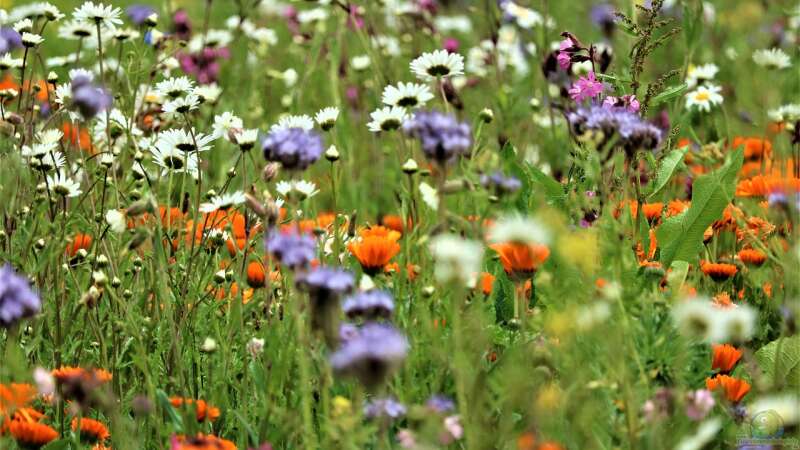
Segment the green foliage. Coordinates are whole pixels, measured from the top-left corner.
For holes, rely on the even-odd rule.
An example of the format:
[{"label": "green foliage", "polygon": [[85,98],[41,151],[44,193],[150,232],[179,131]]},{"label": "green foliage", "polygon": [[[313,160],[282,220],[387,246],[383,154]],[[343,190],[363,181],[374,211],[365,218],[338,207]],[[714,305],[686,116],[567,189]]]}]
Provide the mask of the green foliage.
[{"label": "green foliage", "polygon": [[784,386],[789,388],[800,389],[800,336],[797,335],[788,337],[782,337],[764,346],[755,353],[755,357],[761,370],[767,378],[778,387]]}]

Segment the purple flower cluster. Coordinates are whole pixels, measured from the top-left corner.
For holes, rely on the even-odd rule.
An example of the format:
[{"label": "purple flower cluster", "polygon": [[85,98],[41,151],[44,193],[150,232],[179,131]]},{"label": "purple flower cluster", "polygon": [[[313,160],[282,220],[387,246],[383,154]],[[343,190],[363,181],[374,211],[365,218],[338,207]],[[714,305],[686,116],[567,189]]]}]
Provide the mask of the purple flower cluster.
[{"label": "purple flower cluster", "polygon": [[598,147],[601,148],[616,138],[616,144],[630,154],[640,150],[655,150],[661,142],[662,136],[662,130],[650,123],[644,120],[637,114],[622,108],[613,108],[594,105],[580,108],[568,114],[568,119],[574,134],[581,135],[591,130],[602,132],[602,140]]},{"label": "purple flower cluster", "polygon": [[316,243],[312,236],[295,233],[283,233],[278,230],[273,229],[265,238],[266,250],[282,264],[291,268],[305,267],[309,265],[316,255]]},{"label": "purple flower cluster", "polygon": [[286,170],[304,170],[319,159],[323,152],[323,143],[321,138],[316,132],[299,128],[285,128],[271,131],[262,143],[265,160],[279,162]]},{"label": "purple flower cluster", "polygon": [[195,53],[179,53],[178,58],[182,70],[186,73],[194,76],[200,84],[210,84],[217,81],[221,67],[219,61],[221,59],[226,59],[230,57],[230,52],[228,48],[215,48],[207,47]]},{"label": "purple flower cluster", "polygon": [[380,323],[368,323],[359,329],[357,334],[342,343],[339,349],[331,355],[330,361],[333,368],[338,374],[355,377],[368,388],[374,388],[380,385],[404,360],[408,351],[408,340],[392,325]]},{"label": "purple flower cluster", "polygon": [[320,267],[298,276],[296,283],[299,288],[309,293],[312,329],[322,332],[328,345],[335,346],[339,340],[338,316],[339,312],[339,297],[352,291],[354,284],[354,276],[349,272],[340,268]]},{"label": "purple flower cluster", "polygon": [[41,307],[41,302],[39,296],[31,289],[27,279],[16,274],[10,265],[6,264],[0,270],[0,326],[9,327],[13,325],[22,318],[31,316],[37,313]]},{"label": "purple flower cluster", "polygon": [[142,25],[150,16],[156,12],[154,8],[148,5],[140,4],[135,4],[126,8],[125,12],[132,22],[136,25]]},{"label": "purple flower cluster", "polygon": [[17,31],[12,28],[4,27],[0,27],[0,54],[8,53],[15,49],[22,47],[21,35]]},{"label": "purple flower cluster", "polygon": [[370,290],[365,292],[361,292],[347,298],[344,303],[342,308],[347,317],[351,319],[362,318],[366,320],[387,319],[391,318],[394,311],[394,302],[392,296],[388,292],[380,290]]},{"label": "purple flower cluster", "polygon": [[438,413],[446,413],[455,410],[455,404],[452,399],[443,395],[434,395],[426,401],[426,406],[427,408]]},{"label": "purple flower cluster", "polygon": [[467,122],[459,122],[453,115],[441,113],[437,111],[417,111],[412,118],[403,124],[403,130],[407,135],[415,137],[420,141],[422,149],[428,159],[442,165],[452,162],[460,156],[467,154],[472,144],[471,130]]},{"label": "purple flower cluster", "polygon": [[364,407],[364,414],[366,418],[371,419],[387,418],[394,419],[404,416],[407,411],[406,407],[395,399],[390,397],[380,398],[367,402]]},{"label": "purple flower cluster", "polygon": [[480,178],[481,185],[488,189],[492,190],[498,195],[510,194],[520,189],[522,185],[520,180],[513,176],[506,176],[501,172],[497,171],[490,175],[483,174]]},{"label": "purple flower cluster", "polygon": [[80,74],[71,80],[72,101],[74,106],[80,113],[84,119],[88,120],[96,116],[99,112],[104,111],[110,107],[112,103],[112,96],[103,88],[94,84],[90,78]]}]

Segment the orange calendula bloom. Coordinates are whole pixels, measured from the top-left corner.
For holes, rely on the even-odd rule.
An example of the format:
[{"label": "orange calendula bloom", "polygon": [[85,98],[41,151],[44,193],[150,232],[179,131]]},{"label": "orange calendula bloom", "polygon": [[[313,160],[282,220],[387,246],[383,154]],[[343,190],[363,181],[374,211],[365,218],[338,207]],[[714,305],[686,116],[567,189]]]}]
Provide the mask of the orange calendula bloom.
[{"label": "orange calendula bloom", "polygon": [[83,249],[88,251],[92,244],[93,240],[92,236],[88,235],[89,234],[77,233],[72,239],[66,246],[66,252],[69,257],[73,257],[77,254],[79,250]]},{"label": "orange calendula bloom", "polygon": [[63,136],[62,140],[63,142],[77,147],[81,150],[85,151],[91,154],[94,154],[94,150],[88,129],[82,128],[65,121],[62,127]]},{"label": "orange calendula bloom", "polygon": [[485,296],[491,295],[496,277],[490,273],[486,272],[482,272],[480,278],[480,282],[481,290]]},{"label": "orange calendula bloom", "polygon": [[527,244],[512,242],[495,244],[489,246],[499,254],[501,262],[507,274],[515,278],[523,279],[530,278],[541,265],[549,258],[550,252],[549,248],[545,245],[539,244]]},{"label": "orange calendula bloom", "polygon": [[11,383],[8,385],[0,384],[0,416],[1,416],[14,410],[22,408],[29,404],[35,396],[37,391],[35,387],[29,384],[17,383]]},{"label": "orange calendula bloom", "polygon": [[253,261],[248,264],[247,269],[247,282],[250,287],[255,288],[260,288],[266,286],[266,281],[265,270],[263,264],[259,261]]},{"label": "orange calendula bloom", "polygon": [[171,450],[236,450],[236,446],[233,442],[210,435],[206,435],[199,433],[192,437],[188,437],[181,435],[173,436]]},{"label": "orange calendula bloom", "polygon": [[[104,441],[110,437],[110,434],[106,426],[102,423],[96,420],[88,418],[80,418],[80,434],[82,438],[91,442],[100,442]],[[78,419],[74,418],[71,423],[71,426],[74,431],[78,431]]]},{"label": "orange calendula bloom", "polygon": [[48,425],[37,422],[32,422],[17,420],[12,420],[8,426],[9,433],[17,442],[22,448],[32,448],[37,449],[42,447],[58,437],[58,432]]},{"label": "orange calendula bloom", "polygon": [[800,192],[800,178],[765,175],[758,175],[738,182],[736,190],[736,196],[741,197],[765,197],[772,193],[782,192],[785,193],[796,193]]},{"label": "orange calendula bloom", "polygon": [[732,301],[730,295],[726,292],[721,292],[712,298],[713,305],[719,308],[730,308],[736,306]]},{"label": "orange calendula bloom", "polygon": [[736,274],[738,270],[736,266],[732,264],[722,263],[715,263],[701,262],[701,269],[704,274],[710,277],[715,281],[720,282],[727,280]]},{"label": "orange calendula bloom", "polygon": [[740,146],[744,146],[744,158],[747,160],[752,160],[770,156],[772,151],[772,145],[770,141],[756,137],[748,137],[736,136],[731,144],[731,148],[735,149]]},{"label": "orange calendula bloom", "polygon": [[89,370],[78,367],[70,366],[63,366],[54,370],[50,373],[59,383],[63,383],[80,378],[95,380],[102,382],[108,382],[113,378],[111,373],[103,369],[89,369]]},{"label": "orange calendula bloom", "polygon": [[738,258],[746,264],[758,267],[759,266],[763,265],[767,258],[766,254],[756,249],[749,248],[747,249],[743,249],[738,252]]},{"label": "orange calendula bloom", "polygon": [[720,345],[712,345],[712,369],[717,369],[723,374],[727,374],[731,372],[741,358],[742,356],[742,352],[729,344],[724,344]]},{"label": "orange calendula bloom", "polygon": [[380,221],[383,226],[392,230],[396,231],[400,233],[404,233],[406,229],[412,228],[412,222],[410,218],[404,222],[401,216],[397,215],[384,215]]},{"label": "orange calendula bloom", "polygon": [[373,237],[379,237],[387,239],[393,241],[397,241],[402,237],[401,233],[392,229],[388,228],[384,226],[370,226],[372,227],[365,228],[360,231],[359,234],[362,238]]},{"label": "orange calendula bloom", "polygon": [[[399,253],[401,247],[396,241],[396,239],[386,235],[362,235],[361,239],[352,241],[348,245],[348,249],[357,259],[366,273],[372,275],[376,273],[389,263],[391,259]],[[393,233],[400,235],[396,231],[385,229]]]},{"label": "orange calendula bloom", "polygon": [[749,383],[742,379],[731,377],[727,375],[718,375],[714,377],[706,379],[706,388],[713,391],[719,389],[723,389],[727,399],[732,402],[737,403],[750,391],[751,387]]},{"label": "orange calendula bloom", "polygon": [[173,397],[169,399],[173,407],[179,408],[185,405],[190,407],[194,407],[196,411],[196,415],[198,422],[202,422],[207,419],[213,422],[220,416],[220,410],[217,408],[209,405],[203,400],[197,400],[177,397]]}]

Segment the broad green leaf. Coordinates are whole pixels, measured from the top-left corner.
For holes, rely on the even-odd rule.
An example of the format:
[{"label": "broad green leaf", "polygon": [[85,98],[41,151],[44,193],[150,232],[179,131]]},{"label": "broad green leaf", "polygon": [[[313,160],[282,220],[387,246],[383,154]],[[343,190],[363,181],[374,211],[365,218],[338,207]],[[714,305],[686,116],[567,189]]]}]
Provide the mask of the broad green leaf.
[{"label": "broad green leaf", "polygon": [[688,85],[685,83],[680,83],[682,84],[670,86],[654,97],[652,100],[653,105],[657,105],[661,103],[665,102],[675,97],[680,95],[688,89]]},{"label": "broad green leaf", "polygon": [[779,386],[784,385],[795,388],[800,388],[800,336],[796,335],[789,337],[783,337],[764,346],[755,353],[755,358],[763,372]]},{"label": "broad green leaf", "polygon": [[657,170],[652,192],[648,194],[648,198],[651,198],[662,190],[667,184],[676,170],[683,160],[684,156],[688,150],[688,145],[682,149],[675,149],[668,153],[662,160]]},{"label": "broad green leaf", "polygon": [[177,431],[182,432],[183,430],[183,419],[173,407],[166,393],[160,389],[156,391],[156,397],[158,405],[165,411],[175,427]]},{"label": "broad green leaf", "polygon": [[673,293],[679,292],[687,276],[689,267],[689,263],[681,260],[674,260],[670,266],[670,270],[667,274],[667,283]]},{"label": "broad green leaf", "polygon": [[734,195],[737,175],[743,163],[743,153],[741,149],[730,155],[725,164],[715,172],[700,177],[693,183],[693,194],[690,208],[682,214],[666,219],[657,232],[657,238],[661,248],[660,260],[663,266],[667,267],[671,265],[674,260],[683,260],[691,263],[697,260],[702,244],[704,231],[715,221],[719,219]]},{"label": "broad green leaf", "polygon": [[495,307],[496,323],[506,323],[513,318],[515,295],[513,283],[509,279],[501,267],[495,274],[496,278],[493,290],[495,293],[494,303]]},{"label": "broad green leaf", "polygon": [[563,187],[560,183],[537,168],[527,163],[525,166],[533,181],[542,187],[547,198],[548,202],[562,202],[566,196]]}]

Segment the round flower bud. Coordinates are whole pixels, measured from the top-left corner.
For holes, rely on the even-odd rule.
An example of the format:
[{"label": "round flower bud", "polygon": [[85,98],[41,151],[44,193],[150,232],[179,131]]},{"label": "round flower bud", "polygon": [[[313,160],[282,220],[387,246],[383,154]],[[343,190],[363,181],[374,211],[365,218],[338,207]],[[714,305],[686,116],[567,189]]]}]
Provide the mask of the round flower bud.
[{"label": "round flower bud", "polygon": [[403,165],[402,168],[403,172],[409,175],[411,175],[419,171],[419,167],[418,165],[414,159],[409,158]]},{"label": "round flower bud", "polygon": [[96,263],[97,267],[107,267],[109,263],[108,259],[105,255],[101,254],[102,255],[98,255],[96,259]]},{"label": "round flower bud", "polygon": [[205,353],[212,353],[216,351],[217,349],[217,344],[215,340],[210,337],[207,337],[202,344],[200,348],[201,351]]},{"label": "round flower bud", "polygon": [[494,115],[492,110],[488,108],[485,108],[479,112],[479,117],[484,123],[491,123],[494,119]]},{"label": "round flower bud", "polygon": [[337,149],[334,145],[332,145],[326,150],[325,154],[325,158],[329,161],[334,162],[340,159],[340,155]]},{"label": "round flower bud", "polygon": [[47,82],[51,84],[55,84],[58,82],[59,78],[58,74],[54,71],[50,71],[47,76]]},{"label": "round flower bud", "polygon": [[218,284],[224,283],[226,279],[224,270],[219,270],[221,271],[217,271],[214,275],[214,282]]},{"label": "round flower bud", "polygon": [[34,245],[35,249],[40,250],[44,249],[46,245],[46,243],[44,239],[38,239],[35,243]]}]

